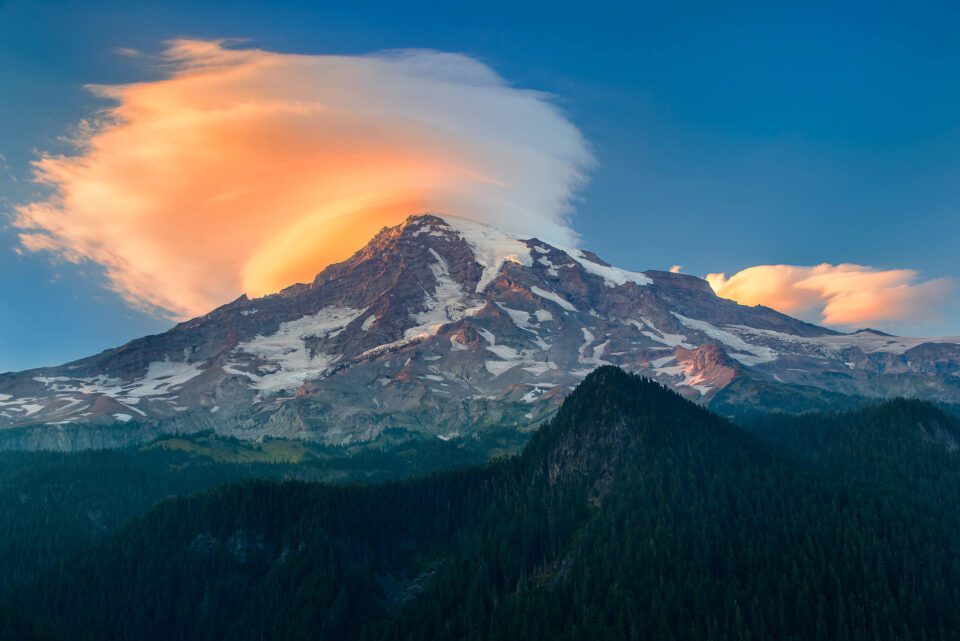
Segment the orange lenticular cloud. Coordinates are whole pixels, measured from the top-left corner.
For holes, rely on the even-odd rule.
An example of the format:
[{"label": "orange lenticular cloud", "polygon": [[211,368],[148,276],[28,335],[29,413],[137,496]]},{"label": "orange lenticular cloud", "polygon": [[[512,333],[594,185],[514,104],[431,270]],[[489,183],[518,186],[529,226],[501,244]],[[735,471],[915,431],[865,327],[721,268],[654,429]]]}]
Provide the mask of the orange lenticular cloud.
[{"label": "orange lenticular cloud", "polygon": [[71,262],[91,261],[102,266],[110,286],[134,306],[182,318],[202,313],[242,293],[260,295],[313,278],[324,266],[348,257],[381,227],[427,211],[451,213],[500,226],[508,231],[568,244],[577,242],[568,224],[570,205],[594,161],[581,134],[543,94],[510,87],[489,67],[466,56],[428,51],[405,51],[366,56],[295,55],[229,47],[223,42],[181,40],[171,43],[161,57],[162,80],[91,89],[113,103],[99,118],[81,129],[75,155],[40,157],[35,163],[35,180],[49,188],[49,196],[18,208],[14,222],[25,250],[51,252]]},{"label": "orange lenticular cloud", "polygon": [[816,266],[764,265],[747,268],[729,277],[722,273],[709,274],[706,278],[718,295],[745,305],[764,305],[785,313],[834,326],[849,326],[920,320],[930,317],[935,309],[946,302],[951,292],[951,281],[942,278],[918,282],[919,274],[912,269],[880,270],[871,267],[852,264],[822,264]]}]

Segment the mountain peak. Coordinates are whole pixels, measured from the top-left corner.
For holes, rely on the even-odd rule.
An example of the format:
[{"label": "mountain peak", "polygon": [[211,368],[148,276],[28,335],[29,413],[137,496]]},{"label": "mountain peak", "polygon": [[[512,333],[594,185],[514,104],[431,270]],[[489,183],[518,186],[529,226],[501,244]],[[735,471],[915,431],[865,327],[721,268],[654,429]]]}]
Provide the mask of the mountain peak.
[{"label": "mountain peak", "polygon": [[447,220],[448,216],[430,212],[409,215],[400,226],[403,229],[417,225],[431,225],[440,228],[449,228]]},{"label": "mountain peak", "polygon": [[[839,334],[762,307],[746,307],[716,296],[705,281],[689,275],[622,270],[583,250],[515,236],[471,219],[425,212],[383,229],[349,259],[327,267],[311,282],[257,299],[242,298],[172,329],[67,365],[0,376],[0,429],[0,446],[60,449],[121,444],[165,431],[212,430],[237,437],[287,436],[340,444],[375,439],[388,427],[426,433],[447,439],[474,434],[493,426],[530,430],[555,413],[563,396],[597,367],[614,365],[653,379],[700,403],[744,404],[762,409],[766,399],[802,386],[811,402],[840,393],[874,395],[909,387],[923,394],[960,400],[954,374],[960,370],[960,340],[902,339],[871,334]],[[129,422],[138,429],[115,429]]]},{"label": "mountain peak", "polygon": [[588,375],[565,399],[556,416],[542,428],[526,449],[523,456],[540,463],[552,484],[583,480],[596,484],[593,492],[599,499],[608,489],[611,476],[621,473],[630,474],[636,460],[659,448],[697,442],[715,453],[726,448],[754,447],[754,440],[727,422],[657,382],[614,366],[601,366]]}]

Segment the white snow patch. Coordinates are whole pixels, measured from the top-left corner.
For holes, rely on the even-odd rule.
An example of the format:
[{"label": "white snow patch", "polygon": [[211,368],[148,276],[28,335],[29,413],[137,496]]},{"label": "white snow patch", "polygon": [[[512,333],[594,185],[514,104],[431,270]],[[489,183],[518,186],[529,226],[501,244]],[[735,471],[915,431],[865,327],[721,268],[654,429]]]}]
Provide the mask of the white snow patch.
[{"label": "white snow patch", "polygon": [[475,259],[484,270],[476,287],[476,292],[483,292],[496,277],[506,262],[511,262],[530,267],[533,263],[529,247],[523,242],[492,227],[462,218],[444,216],[444,220],[456,231],[471,248]]},{"label": "white snow patch", "polygon": [[580,362],[584,362],[586,357],[586,351],[595,338],[595,337],[591,331],[585,327],[581,328],[584,341],[579,350],[579,358]]},{"label": "white snow patch", "polygon": [[888,353],[899,355],[920,345],[935,344],[960,345],[960,336],[948,337],[909,337],[887,336],[866,332],[806,337],[765,329],[755,328],[743,325],[730,325],[726,328],[739,334],[760,338],[782,344],[786,348],[794,347],[800,348],[801,352],[819,354],[827,358],[837,358],[844,349],[856,348],[865,354],[878,353]]},{"label": "white snow patch", "polygon": [[521,399],[523,402],[530,403],[536,402],[545,392],[554,387],[556,387],[556,384],[544,383],[527,384],[533,387]]},{"label": "white snow patch", "polygon": [[450,275],[447,261],[430,247],[429,251],[436,261],[429,266],[435,278],[435,287],[433,292],[428,294],[423,302],[425,310],[412,315],[417,325],[407,329],[404,335],[405,339],[435,335],[443,325],[477,314],[485,304],[468,308],[468,297],[459,284]]},{"label": "white snow patch", "polygon": [[520,361],[514,360],[498,360],[496,361],[485,361],[485,367],[494,377],[498,377],[505,372],[521,364]]},{"label": "white snow patch", "polygon": [[490,345],[485,349],[504,360],[513,360],[518,359],[520,355],[519,352],[515,349],[505,345]]},{"label": "white snow patch", "polygon": [[[477,261],[483,268],[483,273],[475,291],[482,292],[496,277],[505,262],[512,262],[529,267],[534,264],[530,248],[521,240],[486,225],[465,219],[451,216],[443,216],[444,220],[470,245]],[[601,277],[609,287],[615,287],[631,282],[641,286],[650,284],[652,280],[644,274],[598,264],[589,259],[580,249],[560,247],[560,249],[577,262],[588,272]],[[534,250],[539,254],[550,253],[537,245]]]},{"label": "white snow patch", "polygon": [[531,315],[527,311],[512,309],[500,303],[496,303],[511,319],[517,326],[529,332],[536,333],[530,322]]},{"label": "white snow patch", "polygon": [[20,406],[24,412],[24,416],[30,416],[42,410],[44,406],[40,404],[32,403],[27,403]]},{"label": "white snow patch", "polygon": [[729,352],[729,356],[743,364],[749,366],[753,366],[769,362],[776,360],[777,356],[774,356],[772,359],[762,355],[757,355],[735,352]]},{"label": "white snow patch", "polygon": [[[687,336],[680,334],[672,334],[664,332],[656,327],[648,318],[641,317],[640,321],[631,319],[626,322],[640,329],[642,334],[646,336],[655,342],[671,347],[675,347],[679,346],[688,349],[694,349],[694,346],[686,342]],[[649,330],[644,328],[646,326]]]},{"label": "white snow patch", "polygon": [[361,326],[362,331],[368,331],[377,320],[378,319],[377,315],[373,314],[367,317],[364,321]]},{"label": "white snow patch", "polygon": [[610,340],[608,339],[602,343],[598,345],[593,347],[592,361],[599,364],[608,362],[601,358],[606,351],[607,347],[609,346]]},{"label": "white snow patch", "polygon": [[949,344],[960,345],[960,336],[948,337],[904,337],[886,336],[865,332],[853,334],[846,334],[816,337],[807,340],[824,346],[839,349],[850,347],[856,347],[866,354],[877,352],[890,353],[899,355],[918,346],[926,344]]},{"label": "white snow patch", "polygon": [[674,365],[667,366],[667,363],[675,360],[675,356],[667,356],[655,360],[650,363],[653,367],[653,371],[658,375],[663,375],[671,377],[682,377],[683,380],[678,383],[681,385],[686,386],[696,390],[702,396],[707,394],[714,389],[711,385],[704,384],[703,374],[699,373],[695,375],[690,375],[691,363],[678,363]]},{"label": "white snow patch", "polygon": [[128,422],[133,419],[132,415],[124,413],[113,413],[113,418],[124,423]]},{"label": "white snow patch", "polygon": [[[157,400],[171,402],[176,395],[175,390],[202,373],[199,364],[182,361],[172,361],[167,358],[162,361],[155,361],[149,364],[146,373],[133,381],[125,382],[120,379],[102,375],[86,378],[72,378],[63,376],[47,377],[35,377],[34,380],[44,384],[47,389],[56,392],[62,397],[68,394],[80,394],[110,397],[135,412],[145,416],[144,412],[131,406],[138,404],[142,398],[153,397]],[[56,414],[61,416],[70,413],[75,413],[81,409],[75,406],[82,404],[83,400],[70,396],[68,404],[56,410]]]},{"label": "white snow patch", "polygon": [[655,368],[660,368],[664,366],[668,363],[675,360],[676,357],[673,355],[668,355],[651,361],[651,365]]},{"label": "white snow patch", "polygon": [[724,344],[742,353],[730,353],[730,356],[744,364],[750,366],[773,361],[778,358],[777,352],[768,347],[751,344],[732,332],[719,328],[707,322],[688,318],[675,312],[671,312],[684,326],[699,331]]},{"label": "white snow patch", "polygon": [[364,313],[366,309],[359,310],[347,307],[327,306],[315,314],[281,324],[276,333],[268,336],[259,335],[249,341],[239,344],[234,351],[238,354],[245,354],[267,362],[256,375],[232,367],[223,369],[229,373],[242,374],[250,378],[258,390],[275,391],[298,387],[307,380],[322,376],[341,357],[318,351],[312,355],[305,342],[307,338],[324,338],[345,327]]},{"label": "white snow patch", "polygon": [[551,301],[555,303],[565,310],[573,312],[577,311],[576,307],[555,293],[546,291],[536,286],[531,286],[531,292],[540,297]]},{"label": "white snow patch", "polygon": [[[537,263],[544,265],[547,269],[547,273],[551,276],[558,277],[559,273],[556,266],[550,259],[545,256],[542,256],[537,259]],[[539,251],[543,248],[538,247],[534,248]],[[545,251],[541,253],[546,253]]]},{"label": "white snow patch", "polygon": [[654,370],[657,374],[661,374],[671,376],[682,376],[684,371],[682,365],[676,364],[678,365],[667,366],[663,366],[659,367]]},{"label": "white snow patch", "polygon": [[[79,409],[86,409],[90,404],[85,404],[85,400],[82,398],[64,397],[62,394],[57,397],[66,401],[66,404],[54,410],[56,415],[63,415],[77,411]],[[81,408],[77,407],[81,405],[85,406]]]},{"label": "white snow patch", "polygon": [[151,362],[144,377],[136,380],[134,386],[126,390],[126,396],[136,399],[143,397],[162,395],[170,393],[173,389],[181,386],[202,373],[198,364],[179,361],[164,360]]},{"label": "white snow patch", "polygon": [[534,314],[540,323],[546,322],[554,320],[553,314],[547,310],[537,310]]},{"label": "white snow patch", "polygon": [[537,376],[541,375],[551,370],[558,369],[558,367],[555,363],[548,361],[538,361],[524,366],[523,369],[528,372]]},{"label": "white snow patch", "polygon": [[[369,349],[356,356],[356,360],[361,360],[375,357],[393,350],[397,350],[405,346],[418,343],[429,337],[429,335],[425,333],[410,338],[406,338],[379,345]],[[385,367],[390,367],[390,362],[384,364]]]},{"label": "white snow patch", "polygon": [[601,358],[610,342],[609,339],[591,348],[596,339],[593,333],[585,327],[581,328],[584,341],[579,350],[579,362],[585,364],[589,364],[597,366],[611,364]]},{"label": "white snow patch", "polygon": [[633,272],[610,266],[606,266],[596,263],[591,260],[579,249],[566,249],[565,247],[564,251],[575,260],[588,272],[602,278],[608,287],[617,287],[632,282],[640,286],[648,285],[652,283],[651,279],[643,273]]}]

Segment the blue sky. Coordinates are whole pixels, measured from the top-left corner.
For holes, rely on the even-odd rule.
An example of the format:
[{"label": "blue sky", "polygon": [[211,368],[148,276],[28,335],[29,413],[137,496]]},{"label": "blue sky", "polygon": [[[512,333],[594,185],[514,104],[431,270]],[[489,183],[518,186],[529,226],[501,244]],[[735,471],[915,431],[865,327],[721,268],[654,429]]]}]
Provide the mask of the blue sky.
[{"label": "blue sky", "polygon": [[[121,47],[155,51],[169,38],[246,38],[252,45],[280,52],[361,54],[386,49],[414,47],[460,52],[485,62],[514,85],[550,92],[591,144],[599,163],[582,195],[574,221],[587,246],[612,263],[637,270],[681,264],[687,273],[734,272],[751,265],[845,263],[918,270],[924,278],[960,278],[957,242],[960,236],[960,39],[955,37],[960,8],[948,5],[809,4],[791,9],[763,4],[720,5],[668,3],[628,8],[612,3],[554,7],[501,3],[378,3],[192,2],[188,3],[0,1],[0,155],[0,216],[37,191],[29,182],[29,163],[37,151],[66,150],[61,137],[100,104],[83,89],[87,83],[108,84],[145,79],[145,69],[115,52]],[[96,266],[53,263],[47,255],[16,254],[16,231],[5,225],[0,240],[0,371],[58,363],[170,327],[170,322],[133,310],[105,287]],[[939,318],[896,326],[903,333],[960,334],[960,308],[954,300],[939,310]]]}]

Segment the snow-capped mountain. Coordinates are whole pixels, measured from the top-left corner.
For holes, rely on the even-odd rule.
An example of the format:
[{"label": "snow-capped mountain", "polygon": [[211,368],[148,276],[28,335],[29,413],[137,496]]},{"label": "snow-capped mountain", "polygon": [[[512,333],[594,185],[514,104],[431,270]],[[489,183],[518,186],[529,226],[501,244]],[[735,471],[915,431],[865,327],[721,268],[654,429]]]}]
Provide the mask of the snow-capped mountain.
[{"label": "snow-capped mountain", "polygon": [[585,251],[510,237],[492,228],[458,218],[420,215],[381,232],[349,260],[326,268],[314,280],[253,301],[244,297],[165,332],[62,366],[0,375],[0,447],[69,449],[120,444],[166,432],[208,430],[244,438],[271,435],[343,443],[372,439],[387,428],[402,428],[447,438],[466,436],[493,425],[532,429],[555,410],[563,396],[595,366],[610,363],[653,377],[693,399],[724,411],[773,408],[791,410],[840,405],[848,398],[902,395],[960,402],[960,338],[899,338],[870,330],[845,335],[792,318],[765,307],[745,307],[717,297],[703,279],[660,271],[630,272],[612,266]]}]

